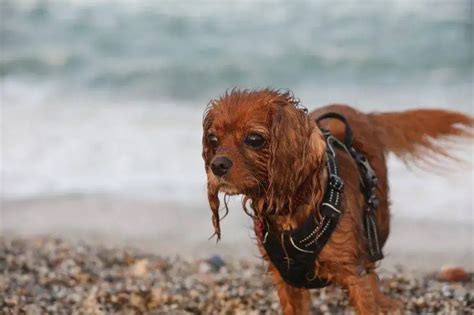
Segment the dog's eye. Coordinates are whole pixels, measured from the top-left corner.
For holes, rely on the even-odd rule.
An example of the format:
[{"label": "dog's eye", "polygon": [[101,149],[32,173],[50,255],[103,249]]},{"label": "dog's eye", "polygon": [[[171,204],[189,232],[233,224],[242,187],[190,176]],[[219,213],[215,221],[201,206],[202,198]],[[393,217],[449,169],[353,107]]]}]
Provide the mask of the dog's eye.
[{"label": "dog's eye", "polygon": [[217,147],[219,143],[218,139],[215,135],[211,134],[209,135],[208,136],[208,140],[210,144],[213,148],[216,148]]},{"label": "dog's eye", "polygon": [[256,149],[261,148],[265,143],[265,137],[264,139],[261,135],[254,133],[250,133],[245,139],[245,143],[249,146]]}]

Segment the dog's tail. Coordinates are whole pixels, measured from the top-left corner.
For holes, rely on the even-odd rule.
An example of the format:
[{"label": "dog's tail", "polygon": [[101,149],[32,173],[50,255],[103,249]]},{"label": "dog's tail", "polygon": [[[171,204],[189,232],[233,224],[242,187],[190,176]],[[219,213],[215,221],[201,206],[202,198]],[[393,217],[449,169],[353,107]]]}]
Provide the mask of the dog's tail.
[{"label": "dog's tail", "polygon": [[373,113],[369,114],[369,120],[373,123],[384,146],[386,152],[392,152],[406,162],[416,160],[430,164],[435,161],[440,157],[446,157],[450,159],[457,159],[449,152],[450,144],[460,143],[459,140],[465,139],[474,140],[474,117],[458,112],[435,109],[418,109],[399,112]]}]

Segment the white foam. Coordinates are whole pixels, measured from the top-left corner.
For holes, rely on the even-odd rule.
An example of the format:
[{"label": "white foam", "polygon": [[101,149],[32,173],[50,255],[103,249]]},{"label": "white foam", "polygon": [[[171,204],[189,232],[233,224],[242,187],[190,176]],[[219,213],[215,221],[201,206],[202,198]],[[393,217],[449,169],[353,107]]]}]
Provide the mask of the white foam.
[{"label": "white foam", "polygon": [[390,156],[388,161],[391,204],[392,215],[398,217],[406,217],[416,219],[428,218],[433,220],[446,221],[461,221],[474,222],[473,212],[474,208],[473,193],[474,167],[473,169],[473,150],[474,146],[470,146],[469,149],[456,155],[464,159],[467,163],[461,166],[450,163],[446,166],[446,170],[437,172],[436,169],[432,171],[408,167],[393,156]]},{"label": "white foam", "polygon": [[[20,198],[48,194],[54,194],[92,192],[132,192],[151,191],[158,197],[171,197],[175,194],[182,196],[189,196],[191,192],[201,189],[205,182],[201,157],[201,125],[202,111],[198,106],[185,108],[171,104],[98,103],[85,100],[65,100],[57,99],[55,93],[36,99],[23,99],[20,103],[19,96],[10,91],[2,98],[4,102],[2,123],[3,141],[2,181],[4,198]],[[20,87],[19,92],[24,93]]]},{"label": "white foam", "polygon": [[[179,105],[168,103],[120,102],[116,103],[83,97],[62,96],[51,86],[30,86],[15,82],[5,81],[2,102],[2,197],[9,199],[33,198],[48,195],[79,193],[99,193],[124,194],[156,199],[205,203],[205,190],[206,182],[201,154],[202,115],[205,104]],[[441,176],[417,170],[410,171],[398,160],[391,157],[389,161],[393,216],[416,218],[434,217],[449,220],[472,220],[474,171],[472,166],[473,156],[472,151],[465,158],[470,164],[465,170]]]}]

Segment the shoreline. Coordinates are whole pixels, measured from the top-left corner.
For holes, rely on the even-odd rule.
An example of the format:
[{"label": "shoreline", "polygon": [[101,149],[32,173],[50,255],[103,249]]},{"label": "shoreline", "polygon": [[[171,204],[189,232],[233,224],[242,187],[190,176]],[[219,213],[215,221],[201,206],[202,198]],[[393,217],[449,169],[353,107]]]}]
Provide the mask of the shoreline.
[{"label": "shoreline", "polygon": [[[218,243],[208,239],[212,232],[209,210],[205,201],[195,203],[189,202],[168,202],[113,195],[67,195],[25,200],[1,200],[0,214],[2,221],[0,225],[0,234],[9,238],[52,236],[72,241],[83,240],[91,245],[112,246],[129,246],[151,253],[203,258],[213,254],[234,259],[248,259],[257,261],[260,256],[253,239],[252,222],[241,210],[238,201],[234,200],[229,215],[222,223],[223,239]],[[401,217],[393,212],[391,230],[388,241],[384,248],[385,257],[379,268],[393,270],[400,264],[414,271],[437,270],[444,265],[455,265],[462,266],[468,270],[474,270],[474,249],[472,245],[472,222],[431,220]]]}]

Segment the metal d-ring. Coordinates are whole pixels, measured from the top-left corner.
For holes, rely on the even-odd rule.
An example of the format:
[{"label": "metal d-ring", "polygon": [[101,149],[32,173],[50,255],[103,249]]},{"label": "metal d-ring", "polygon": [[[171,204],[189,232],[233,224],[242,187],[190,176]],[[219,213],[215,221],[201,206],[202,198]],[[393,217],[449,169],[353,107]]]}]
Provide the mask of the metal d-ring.
[{"label": "metal d-ring", "polygon": [[312,271],[314,272],[314,276],[312,278],[308,278],[308,273],[305,274],[305,276],[306,280],[311,281],[313,281],[318,277],[316,272]]},{"label": "metal d-ring", "polygon": [[268,231],[267,230],[264,236],[263,243],[264,244],[265,244],[267,240],[268,235]]}]

